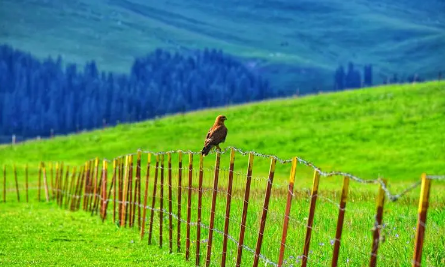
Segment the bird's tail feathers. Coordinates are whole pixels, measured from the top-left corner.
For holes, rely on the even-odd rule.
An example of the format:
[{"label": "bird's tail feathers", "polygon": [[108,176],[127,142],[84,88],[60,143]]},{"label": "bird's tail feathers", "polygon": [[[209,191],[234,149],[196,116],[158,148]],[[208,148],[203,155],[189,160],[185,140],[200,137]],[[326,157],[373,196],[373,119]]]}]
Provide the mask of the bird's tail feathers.
[{"label": "bird's tail feathers", "polygon": [[212,147],[213,146],[208,145],[206,146],[204,146],[201,152],[201,153],[203,156],[207,156],[210,151]]}]

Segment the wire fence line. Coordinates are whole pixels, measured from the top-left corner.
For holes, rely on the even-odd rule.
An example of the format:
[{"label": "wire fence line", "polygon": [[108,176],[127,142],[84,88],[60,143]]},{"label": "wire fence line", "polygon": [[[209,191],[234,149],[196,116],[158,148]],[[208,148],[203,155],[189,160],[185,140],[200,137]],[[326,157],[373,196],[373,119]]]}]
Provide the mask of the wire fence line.
[{"label": "wire fence line", "polygon": [[[350,173],[339,171],[335,171],[325,172],[311,162],[299,157],[296,157],[298,162],[299,163],[311,168],[322,176],[325,177],[340,176],[347,177],[356,182],[366,184],[379,184],[385,192],[387,197],[390,201],[395,202],[406,194],[415,189],[421,185],[421,181],[414,182],[412,185],[404,189],[399,193],[392,193],[385,183],[383,182],[383,178],[375,179],[364,179]],[[257,157],[273,159],[282,164],[288,164],[292,162],[292,159],[282,159],[277,156],[269,154],[265,154],[254,151],[245,151],[235,147],[229,146],[221,151],[211,151],[210,154],[217,153],[222,154],[226,154],[233,149],[234,150],[244,156],[251,154]],[[131,153],[111,159],[103,159],[110,163],[119,158],[127,156],[136,156],[140,152],[147,154],[151,154],[155,156],[183,153],[183,154],[200,155],[202,151],[180,150],[163,151],[159,152],[139,149],[135,153]],[[445,180],[445,175],[428,175],[427,178],[433,180]]]},{"label": "wire fence line", "polygon": [[[205,266],[215,265],[217,261],[224,265],[227,255],[237,256],[230,259],[238,266],[243,262],[253,262],[253,266],[258,266],[259,262],[264,265],[281,266],[296,264],[327,264],[319,259],[322,252],[310,250],[310,241],[324,240],[320,245],[328,241],[334,249],[332,263],[338,263],[345,212],[357,214],[363,211],[346,208],[350,180],[358,183],[379,185],[380,189],[377,204],[377,213],[373,219],[373,251],[355,250],[357,254],[371,258],[370,266],[375,266],[378,255],[380,260],[387,258],[383,253],[378,254],[377,250],[385,228],[382,221],[383,208],[385,196],[393,202],[401,198],[417,187],[422,186],[421,204],[417,226],[414,264],[420,264],[426,220],[426,210],[429,206],[422,203],[428,203],[430,181],[435,180],[440,181],[445,180],[443,175],[423,175],[422,180],[413,184],[396,195],[390,192],[384,179],[366,180],[345,172],[324,172],[313,164],[298,157],[286,160],[274,156],[251,151],[245,152],[238,148],[228,147],[222,151],[212,152],[216,157],[215,167],[211,168],[202,166],[203,158],[200,152],[178,150],[162,152],[140,151],[110,159],[92,159],[79,166],[71,166],[58,162],[53,162],[48,169],[42,162],[38,172],[38,185],[34,181],[31,187],[26,186],[26,192],[37,189],[39,201],[43,191],[47,201],[56,199],[59,205],[74,210],[84,209],[92,214],[99,214],[104,221],[107,217],[107,213],[113,204],[113,220],[122,227],[138,227],[142,239],[148,232],[150,244],[154,232],[159,233],[159,246],[167,237],[162,233],[168,231],[169,252],[173,252],[173,221],[175,221],[178,252],[183,244],[184,231],[186,234],[186,259],[190,260],[195,249],[196,265],[201,265],[201,258],[205,256]],[[314,172],[314,182],[312,190],[308,190],[305,202],[310,203],[309,217],[304,219],[291,211],[292,200],[296,197],[293,187],[295,179],[295,168],[298,163],[312,168]],[[335,236],[326,232],[322,227],[313,225],[317,197],[321,201],[331,203],[338,213]],[[338,176],[344,179],[341,194],[331,199],[318,191],[319,177]],[[252,167],[253,157],[267,158],[271,160],[269,177],[252,176]],[[285,184],[274,183],[275,163],[292,164],[289,182]],[[295,228],[289,228],[288,224],[297,224],[307,232],[298,234],[304,238],[304,249],[300,252],[286,242],[287,237],[295,244],[297,237]],[[233,166],[235,152],[249,157],[247,173],[236,171]],[[265,196],[261,200],[249,198],[252,180],[261,184],[261,193]],[[245,185],[242,196],[237,197],[232,189],[231,182],[235,177],[239,177],[239,182]],[[282,239],[275,248],[262,249],[262,243],[265,236],[269,237],[267,246],[273,246],[271,240],[282,234]],[[219,165],[221,155],[230,154],[230,169]],[[175,153],[189,155],[188,162],[186,157],[179,156],[177,165],[171,166],[171,155]],[[229,183],[223,190],[217,176],[224,176]],[[286,186],[287,204],[283,195],[273,195]],[[4,167],[4,194],[15,190],[5,186],[6,172]],[[199,155],[200,160],[199,168],[193,161],[193,155]],[[203,176],[213,176],[213,180],[205,179],[209,185],[203,186]],[[148,154],[148,160],[142,163],[141,154]],[[19,193],[17,181],[17,174],[15,174],[17,197]],[[159,220],[154,220],[154,213],[159,214]],[[151,155],[156,157],[155,164],[151,159]],[[227,245],[228,239],[234,247]],[[248,255],[243,255],[241,251],[247,251]],[[209,211],[201,214],[202,209]],[[110,167],[112,162],[112,171],[110,176]],[[239,233],[238,239],[233,233]],[[137,157],[136,165],[133,156]],[[214,238],[218,242],[212,244]]]}]

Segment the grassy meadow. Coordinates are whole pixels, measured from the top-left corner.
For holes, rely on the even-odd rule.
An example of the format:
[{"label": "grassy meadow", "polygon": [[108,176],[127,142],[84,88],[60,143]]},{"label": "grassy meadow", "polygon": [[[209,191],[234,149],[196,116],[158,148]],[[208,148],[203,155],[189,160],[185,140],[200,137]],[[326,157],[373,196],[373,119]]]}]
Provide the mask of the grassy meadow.
[{"label": "grassy meadow", "polygon": [[[445,129],[445,82],[431,82],[412,85],[397,85],[298,98],[286,99],[181,114],[135,124],[123,124],[116,127],[66,136],[59,136],[51,140],[30,141],[13,146],[7,145],[0,146],[0,161],[7,166],[7,202],[0,204],[1,216],[0,225],[2,264],[9,265],[15,263],[28,264],[30,259],[19,254],[29,251],[40,265],[51,264],[47,251],[58,251],[55,259],[68,265],[106,265],[110,263],[155,264],[159,266],[187,266],[184,257],[186,225],[181,223],[182,253],[168,256],[168,215],[163,213],[163,249],[159,251],[159,212],[154,213],[153,245],[146,247],[147,236],[140,242],[138,232],[117,227],[111,223],[111,217],[102,225],[97,218],[83,212],[59,211],[54,204],[36,203],[37,167],[40,160],[47,162],[48,182],[52,176],[48,162],[61,162],[72,167],[95,157],[110,159],[136,151],[201,150],[204,137],[217,114],[224,113],[227,117],[228,137],[222,148],[229,146],[270,154],[286,159],[298,156],[312,162],[326,171],[339,170],[352,173],[364,179],[386,178],[393,193],[399,192],[420,178],[421,173],[444,174],[445,142],[443,133]],[[364,266],[369,261],[375,212],[375,201],[378,189],[376,184],[365,185],[351,181],[339,260],[340,266]],[[379,266],[410,266],[413,252],[418,200],[420,189],[418,187],[399,200],[385,205],[383,235],[379,255]],[[330,265],[343,177],[321,177],[309,257],[310,266]],[[298,163],[294,199],[293,197],[285,255],[287,266],[298,261],[303,249],[308,213],[313,170]],[[265,258],[277,263],[285,207],[290,164],[277,163],[264,237],[260,265],[265,265]],[[432,186],[423,261],[426,266],[442,266],[445,262],[445,214],[444,183],[437,181]],[[255,250],[264,198],[270,159],[256,156],[254,162],[246,228],[245,245]],[[234,181],[230,217],[229,235],[238,241],[241,219],[248,158],[237,152],[235,159]],[[215,229],[223,231],[227,190],[229,153],[221,155],[221,161],[215,217]],[[209,225],[215,157],[213,153],[204,159],[202,222],[205,227]],[[193,157],[191,209],[191,222],[197,222],[198,199],[199,155]],[[21,201],[24,202],[24,165],[29,164],[30,204],[16,204],[15,186],[12,169],[14,162],[17,166]],[[188,155],[183,155],[181,219],[187,218]],[[177,214],[178,196],[178,157],[175,152],[172,156],[172,213]],[[220,265],[223,234],[214,232],[212,265]],[[163,208],[168,210],[168,166],[165,158],[164,168],[158,170],[158,187],[163,170],[164,193]],[[11,231],[21,233],[30,228],[43,234],[42,244],[35,244],[33,235],[14,237]],[[151,158],[148,203],[151,207],[155,171],[155,157]],[[236,244],[229,239],[227,266],[233,266],[236,255]],[[201,264],[205,261],[208,229],[202,229]],[[246,248],[243,252],[243,266],[251,266],[254,255]],[[145,182],[147,154],[143,152],[142,173]],[[160,207],[160,187],[157,188],[155,209]],[[173,217],[173,236],[175,241],[178,221]],[[191,239],[196,240],[196,224],[191,227]],[[76,256],[81,252],[89,262],[78,261]],[[193,263],[197,243],[192,242],[191,249]],[[79,236],[86,239],[89,243],[78,244]],[[62,245],[52,239],[70,240]],[[110,185],[112,169],[109,163],[108,178]],[[66,230],[53,231],[56,226]]]}]

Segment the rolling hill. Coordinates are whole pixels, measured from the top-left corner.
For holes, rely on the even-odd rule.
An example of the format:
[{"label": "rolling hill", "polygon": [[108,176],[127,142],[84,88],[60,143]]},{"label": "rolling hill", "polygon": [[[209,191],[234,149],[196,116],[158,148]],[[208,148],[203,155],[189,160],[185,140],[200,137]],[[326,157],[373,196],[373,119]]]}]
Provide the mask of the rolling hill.
[{"label": "rolling hill", "polygon": [[[176,149],[199,151],[202,147],[204,136],[218,114],[224,113],[228,118],[226,123],[229,130],[226,142],[222,147],[234,146],[244,150],[252,150],[285,158],[298,156],[311,161],[326,171],[337,170],[351,172],[364,178],[386,177],[394,181],[410,181],[417,180],[423,172],[439,174],[445,173],[445,82],[433,82],[404,85],[397,85],[317,95],[299,98],[281,99],[237,106],[224,107],[166,117],[133,124],[122,124],[116,127],[66,136],[59,136],[51,140],[29,141],[14,146],[8,145],[0,145],[0,163],[5,164],[36,164],[41,160],[48,161],[57,160],[72,164],[80,164],[93,157],[110,158],[133,152],[139,149],[155,151],[178,150]],[[264,160],[255,164],[261,165],[263,170],[267,172],[268,161]],[[237,167],[244,168],[246,162],[238,160]],[[280,172],[286,177],[289,169],[283,168]],[[206,162],[213,165],[213,157]],[[310,176],[310,172],[305,170],[304,175]]]},{"label": "rolling hill", "polygon": [[399,77],[417,73],[424,78],[436,78],[438,72],[444,68],[445,52],[445,3],[439,0],[418,1],[356,0],[346,3],[339,0],[328,0],[291,2],[282,0],[270,1],[197,1],[193,0],[145,1],[138,0],[52,1],[3,0],[0,4],[0,41],[42,57],[62,55],[67,61],[83,64],[89,60],[95,59],[100,66],[108,70],[126,72],[135,57],[143,56],[157,48],[184,50],[207,47],[220,49],[240,57],[255,70],[268,76],[275,86],[293,92],[298,89],[301,93],[308,88],[332,89],[333,69],[352,60],[360,69],[363,64],[373,64],[375,68],[374,81],[381,83],[382,76],[397,73]]}]

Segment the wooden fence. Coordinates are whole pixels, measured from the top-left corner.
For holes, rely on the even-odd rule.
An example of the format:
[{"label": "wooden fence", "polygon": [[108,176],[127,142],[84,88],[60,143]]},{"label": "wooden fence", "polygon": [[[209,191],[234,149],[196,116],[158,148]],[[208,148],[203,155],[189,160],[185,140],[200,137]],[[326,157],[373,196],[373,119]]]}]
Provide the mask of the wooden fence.
[{"label": "wooden fence", "polygon": [[[387,189],[387,179],[364,180],[350,174],[338,172],[325,173],[311,163],[297,157],[287,160],[254,152],[244,152],[235,148],[229,148],[224,151],[210,154],[215,155],[213,167],[206,167],[203,156],[199,152],[175,151],[157,153],[140,151],[110,160],[91,159],[81,166],[68,166],[61,162],[47,164],[43,162],[38,166],[38,172],[29,175],[29,165],[24,166],[22,174],[25,185],[25,200],[21,198],[16,165],[11,168],[3,166],[3,202],[7,200],[7,180],[13,179],[15,184],[14,190],[18,201],[30,201],[29,191],[34,190],[38,201],[55,201],[59,206],[73,211],[82,210],[101,217],[104,222],[107,218],[120,226],[139,229],[141,240],[147,235],[147,243],[165,247],[171,253],[184,253],[185,260],[194,261],[197,266],[225,265],[246,266],[270,265],[275,266],[296,265],[306,266],[316,262],[315,256],[311,257],[311,241],[313,233],[321,177],[342,176],[343,180],[336,221],[335,238],[331,240],[332,250],[329,261],[331,266],[338,266],[341,253],[342,238],[351,182],[375,185],[379,187],[376,197],[375,220],[369,245],[367,265],[376,266],[379,259],[379,248],[381,244],[385,201],[396,201],[411,190],[421,187],[413,256],[411,262],[412,266],[420,266],[424,244],[431,184],[433,180],[444,181],[444,176],[429,176],[423,173],[420,181],[396,196]],[[297,230],[288,226],[294,218],[297,193],[294,189],[298,165],[303,165],[313,170],[312,189],[306,193],[309,211],[305,213],[303,243],[299,244],[300,252],[294,244],[288,245],[288,237]],[[269,159],[268,176],[253,182],[254,160],[259,157]],[[277,163],[288,169],[289,177],[280,187],[274,184]],[[238,153],[246,157],[246,173],[235,171],[235,157]],[[226,155],[229,168],[222,167],[221,158]],[[272,202],[281,211],[273,214],[270,207]],[[274,240],[280,240],[275,248],[271,248]],[[274,219],[268,219],[269,212]],[[31,189],[28,183],[33,180]],[[6,171],[12,168],[12,174]],[[155,220],[156,213],[160,218]],[[157,233],[158,241],[154,241]],[[249,244],[245,242],[248,236]],[[360,266],[366,265],[361,261]]]}]

